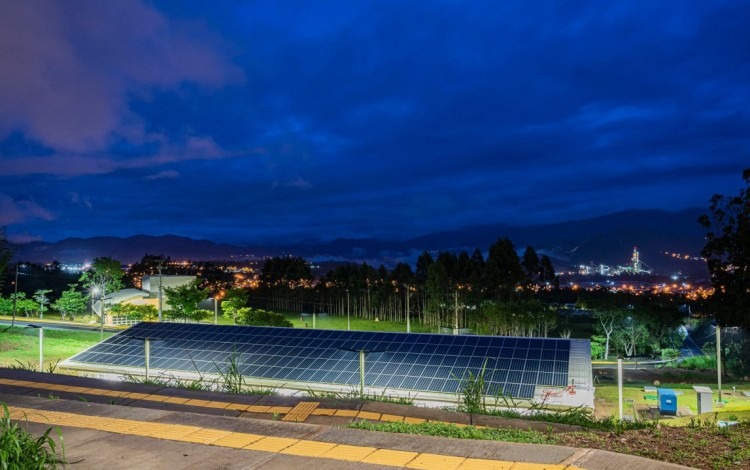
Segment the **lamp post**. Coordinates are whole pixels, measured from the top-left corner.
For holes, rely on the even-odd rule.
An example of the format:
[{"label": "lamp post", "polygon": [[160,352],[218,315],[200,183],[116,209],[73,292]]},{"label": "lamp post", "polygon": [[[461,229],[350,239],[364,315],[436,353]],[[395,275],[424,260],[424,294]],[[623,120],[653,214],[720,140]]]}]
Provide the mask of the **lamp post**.
[{"label": "lamp post", "polygon": [[162,303],[162,262],[160,261],[158,265],[159,280],[158,293],[158,321],[162,323],[162,314],[163,310]]},{"label": "lamp post", "polygon": [[214,302],[214,325],[217,325],[218,323],[218,296],[213,298]]},{"label": "lamp post", "polygon": [[620,355],[618,358],[618,369],[617,367],[618,375],[618,400],[619,420],[622,421],[623,419],[623,384],[622,386],[623,380],[623,359]]},{"label": "lamp post", "polygon": [[349,289],[346,290],[347,298],[347,330],[351,331],[350,314],[350,304]]},{"label": "lamp post", "polygon": [[28,324],[26,328],[38,329],[39,347],[39,372],[43,372],[43,359],[44,355],[43,350],[43,340],[44,336],[43,331],[43,326],[31,324]]},{"label": "lamp post", "polygon": [[718,395],[718,403],[722,404],[721,373],[721,328],[719,323],[717,322],[715,326],[716,332],[716,344],[717,366],[717,373]]},{"label": "lamp post", "polygon": [[406,327],[407,333],[410,333],[410,287],[408,284],[404,284],[406,297]]},{"label": "lamp post", "polygon": [[18,282],[19,270],[19,261],[17,261],[16,266],[15,272],[14,293],[13,298],[13,302],[12,321],[11,326],[12,328],[15,324],[17,309]]}]

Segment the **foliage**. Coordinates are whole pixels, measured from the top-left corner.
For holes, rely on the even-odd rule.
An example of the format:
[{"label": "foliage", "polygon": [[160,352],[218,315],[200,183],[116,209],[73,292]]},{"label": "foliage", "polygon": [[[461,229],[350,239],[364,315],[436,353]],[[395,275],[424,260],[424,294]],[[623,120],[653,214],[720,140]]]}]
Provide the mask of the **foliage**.
[{"label": "foliage", "polygon": [[124,274],[120,261],[107,257],[100,257],[94,259],[89,270],[83,273],[79,280],[85,287],[92,289],[99,289],[100,295],[115,292],[125,287],[122,281]]},{"label": "foliage", "polygon": [[679,358],[680,354],[680,350],[675,348],[665,348],[661,350],[661,356],[662,360],[669,361],[673,361]]},{"label": "foliage", "polygon": [[76,290],[76,284],[69,284],[69,290],[64,291],[59,299],[53,304],[53,308],[60,312],[62,319],[65,320],[68,314],[74,320],[77,315],[86,310],[86,305],[87,307],[85,296],[80,292]]},{"label": "foliage", "polygon": [[35,292],[33,298],[37,303],[39,307],[40,318],[44,317],[45,308],[50,302],[47,296],[53,291],[50,289],[40,289]]},{"label": "foliage", "polygon": [[126,303],[112,305],[111,312],[112,314],[118,316],[126,316],[128,319],[140,321],[155,321],[158,317],[158,312],[156,307],[150,304],[138,305]]},{"label": "foliage", "polygon": [[414,401],[414,397],[408,396],[388,395],[385,389],[380,394],[374,393],[366,393],[362,395],[357,387],[353,386],[347,391],[317,391],[309,389],[305,392],[307,396],[316,399],[357,399],[361,400],[396,404],[413,406]]},{"label": "foliage", "polygon": [[477,373],[469,369],[462,379],[459,388],[459,411],[470,413],[481,413],[486,411],[486,397],[485,374],[487,362],[486,360],[482,367]]},{"label": "foliage", "polygon": [[710,300],[718,322],[725,326],[742,326],[750,330],[750,257],[750,167],[743,171],[742,177],[746,184],[737,196],[729,197],[717,194],[711,199],[710,214],[701,216],[699,221],[707,231],[706,236],[707,243],[701,253],[706,258],[711,277],[711,281],[715,290]]},{"label": "foliage", "polygon": [[221,303],[221,307],[225,318],[229,318],[236,319],[237,310],[246,306],[248,300],[249,294],[246,289],[238,288],[234,288],[227,291]]},{"label": "foliage", "polygon": [[26,470],[58,468],[64,466],[65,461],[61,435],[60,458],[57,454],[57,445],[51,435],[53,428],[48,428],[40,437],[36,438],[16,422],[11,420],[9,409],[6,404],[2,403],[3,413],[0,417],[0,469],[22,469]]},{"label": "foliage", "polygon": [[5,280],[4,277],[8,265],[12,256],[12,251],[10,243],[7,239],[4,227],[0,227],[0,289],[3,285]]},{"label": "foliage", "polygon": [[287,327],[291,327],[294,325],[281,314],[264,310],[245,307],[237,310],[236,314],[237,322],[238,324],[254,326],[266,326]]},{"label": "foliage", "polygon": [[558,440],[554,435],[537,431],[511,428],[479,428],[472,426],[458,426],[454,424],[435,422],[429,422],[414,424],[394,422],[377,423],[361,420],[352,423],[347,427],[372,431],[447,437],[462,439],[491,440],[495,441],[516,442],[536,444],[555,444]]},{"label": "foliage", "polygon": [[164,292],[167,298],[167,301],[171,308],[169,315],[174,318],[186,320],[192,320],[196,321],[208,316],[212,313],[199,309],[199,303],[208,298],[208,289],[200,289],[198,280],[193,281],[179,286],[171,287],[165,287]]},{"label": "foliage", "polygon": [[273,395],[277,391],[272,387],[249,385],[246,381],[240,369],[241,355],[233,352],[228,359],[222,368],[218,364],[214,364],[220,377],[219,382],[222,390],[228,393],[239,394],[264,395]]}]

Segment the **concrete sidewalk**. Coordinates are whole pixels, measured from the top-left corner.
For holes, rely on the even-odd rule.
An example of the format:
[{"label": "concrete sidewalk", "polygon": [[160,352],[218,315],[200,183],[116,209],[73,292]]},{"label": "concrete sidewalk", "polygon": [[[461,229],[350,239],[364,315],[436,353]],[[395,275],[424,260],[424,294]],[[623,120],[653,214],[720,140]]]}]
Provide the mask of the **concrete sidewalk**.
[{"label": "concrete sidewalk", "polygon": [[[351,411],[338,416],[310,415],[304,423],[285,422],[277,416],[206,406],[219,398],[235,400],[244,399],[252,406],[271,409],[271,405],[301,410],[296,405],[311,398],[287,397],[237,397],[211,392],[189,391],[66,376],[0,369],[0,378],[25,381],[23,387],[0,383],[0,400],[17,412],[18,421],[27,421],[32,432],[41,433],[53,424],[61,429],[70,468],[93,469],[166,469],[170,468],[231,469],[259,468],[270,469],[306,468],[317,466],[327,469],[389,468],[400,467],[434,469],[442,468],[521,469],[530,470],[576,468],[592,470],[625,469],[666,470],[686,467],[605,451],[554,446],[454,439],[424,436],[370,432],[338,427],[349,422],[361,413],[406,418],[394,413],[410,413],[409,418],[469,422],[471,417],[446,411],[378,403],[365,403],[353,400],[319,403],[339,411]],[[35,382],[48,384],[54,381],[82,389],[97,386],[100,392],[117,387],[127,391],[117,396],[80,393],[63,398],[65,386],[53,393],[44,388],[35,388]],[[156,396],[155,392],[161,392],[161,397],[171,397],[178,393],[187,400],[178,404],[143,399]],[[92,403],[87,397],[120,400],[117,405],[110,402]]]}]

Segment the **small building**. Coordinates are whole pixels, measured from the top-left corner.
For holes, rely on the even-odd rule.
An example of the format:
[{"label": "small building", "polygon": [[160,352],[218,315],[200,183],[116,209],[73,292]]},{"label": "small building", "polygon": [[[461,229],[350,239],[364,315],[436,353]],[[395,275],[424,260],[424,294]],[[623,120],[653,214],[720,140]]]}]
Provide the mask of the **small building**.
[{"label": "small building", "polygon": [[[172,309],[167,301],[166,297],[163,293],[164,288],[173,288],[194,282],[197,278],[196,276],[180,275],[159,275],[157,276],[144,276],[142,280],[142,289],[128,288],[106,295],[104,302],[107,312],[114,305],[124,304],[143,305],[153,305],[158,311],[160,300],[159,292],[162,291],[161,306],[162,311],[168,311]],[[96,315],[101,317],[102,309],[102,299],[94,299],[92,302],[92,309]],[[108,325],[113,325],[113,317],[108,313],[105,317],[104,323]]]}]

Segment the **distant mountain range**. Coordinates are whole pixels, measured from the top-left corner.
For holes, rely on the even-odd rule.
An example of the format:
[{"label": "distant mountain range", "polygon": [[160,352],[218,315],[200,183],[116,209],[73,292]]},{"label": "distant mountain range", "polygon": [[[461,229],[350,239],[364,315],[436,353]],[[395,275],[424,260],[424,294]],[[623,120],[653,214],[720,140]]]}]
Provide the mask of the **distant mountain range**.
[{"label": "distant mountain range", "polygon": [[638,247],[642,261],[656,272],[666,274],[679,271],[694,276],[706,276],[705,263],[676,259],[665,253],[677,253],[698,256],[704,244],[704,232],[697,220],[703,209],[691,209],[675,213],[653,210],[631,210],[583,220],[530,226],[515,226],[502,224],[480,225],[450,231],[438,232],[406,240],[394,241],[371,239],[338,239],[331,241],[309,240],[284,246],[230,245],[175,236],[155,236],[141,235],[125,238],[109,237],[71,238],[55,242],[34,242],[17,246],[16,258],[24,261],[45,262],[56,260],[66,263],[80,262],[102,256],[109,256],[130,263],[140,260],[144,254],[166,255],[176,260],[223,260],[291,254],[315,261],[367,262],[371,264],[391,266],[400,261],[413,264],[422,251],[473,251],[476,247],[485,252],[500,237],[510,238],[521,253],[528,244],[551,257],[556,267],[567,269],[580,264],[605,264],[613,266],[628,264],[634,246]]}]

